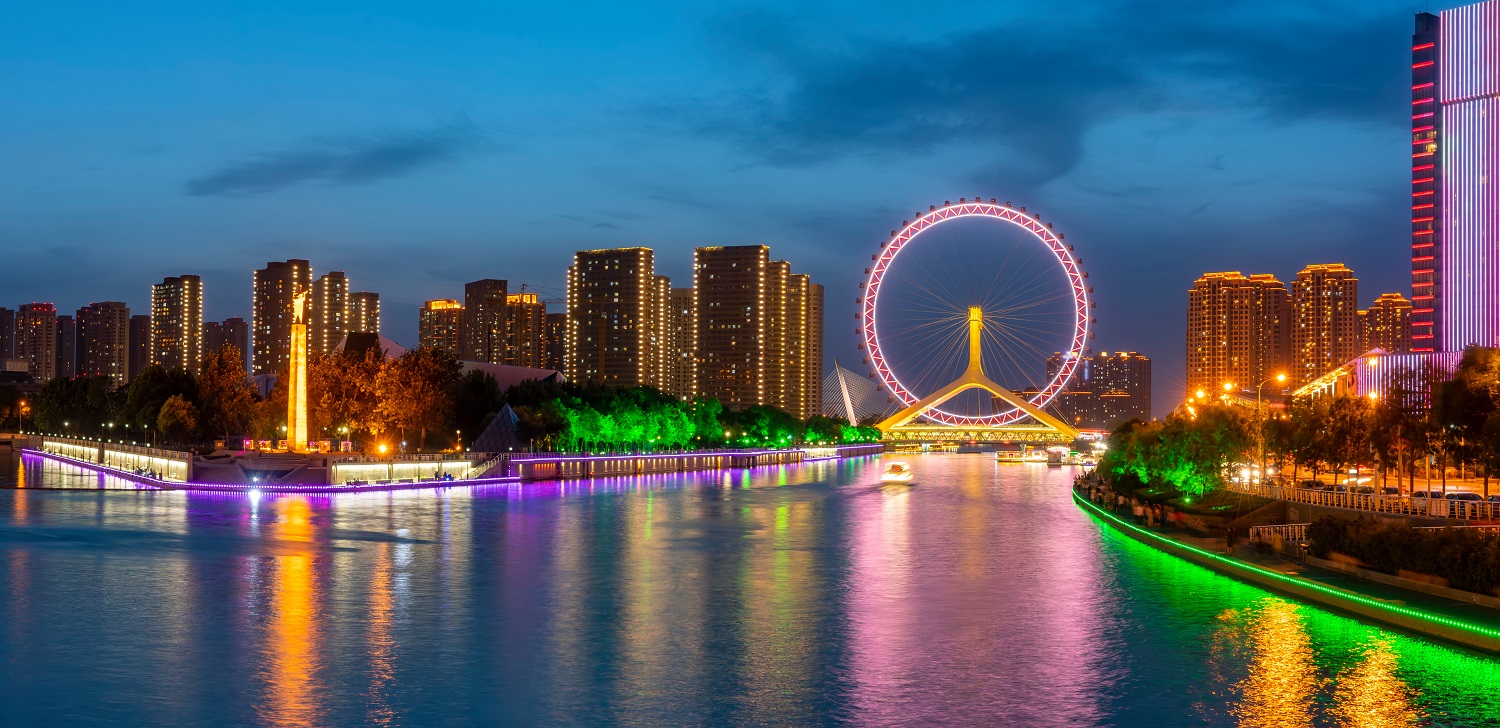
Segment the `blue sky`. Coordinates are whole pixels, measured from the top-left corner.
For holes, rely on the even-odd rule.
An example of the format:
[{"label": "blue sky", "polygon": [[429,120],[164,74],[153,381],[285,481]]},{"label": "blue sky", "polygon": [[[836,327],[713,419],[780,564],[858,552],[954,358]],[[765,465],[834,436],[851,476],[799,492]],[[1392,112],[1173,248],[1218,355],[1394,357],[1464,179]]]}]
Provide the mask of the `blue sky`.
[{"label": "blue sky", "polygon": [[997,197],[1041,211],[1076,247],[1097,290],[1097,350],[1136,349],[1154,358],[1157,409],[1164,411],[1181,391],[1186,288],[1203,270],[1239,270],[1291,277],[1305,263],[1342,261],[1357,270],[1365,303],[1386,290],[1409,294],[1404,230],[1407,51],[1415,2],[868,3],[811,1],[792,3],[283,3],[11,4],[0,16],[0,248],[0,306],[43,299],[68,312],[92,300],[123,300],[144,311],[151,283],[166,275],[203,274],[207,317],[249,316],[250,270],[271,259],[310,258],[316,271],[346,270],[355,288],[381,292],[388,335],[410,344],[423,299],[460,296],[463,281],[496,276],[559,296],[573,249],[643,244],[656,249],[659,272],[686,280],[696,245],[763,243],[828,287],[828,353],[858,363],[852,317],[861,273],[880,239],[913,211],[960,196]]}]

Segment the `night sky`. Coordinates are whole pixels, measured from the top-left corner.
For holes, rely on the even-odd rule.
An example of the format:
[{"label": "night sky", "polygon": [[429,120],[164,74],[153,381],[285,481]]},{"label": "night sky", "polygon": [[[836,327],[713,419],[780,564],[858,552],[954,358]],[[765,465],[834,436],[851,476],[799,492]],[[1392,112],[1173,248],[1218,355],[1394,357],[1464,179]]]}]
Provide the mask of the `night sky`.
[{"label": "night sky", "polygon": [[122,300],[144,313],[151,284],[166,275],[202,274],[207,318],[249,317],[250,271],[270,259],[309,258],[317,274],[344,269],[355,289],[381,293],[385,333],[402,344],[415,343],[417,307],[427,298],[461,297],[463,281],[495,276],[560,299],[570,254],[580,248],[643,245],[656,248],[658,272],[686,282],[695,245],[762,243],[828,288],[828,358],[857,363],[853,313],[862,271],[888,231],[927,205],[979,195],[1027,205],[1063,231],[1091,274],[1099,306],[1095,350],[1135,349],[1154,358],[1157,415],[1173,405],[1182,390],[1186,289],[1203,270],[1270,272],[1287,281],[1306,262],[1346,262],[1360,276],[1362,306],[1386,290],[1409,295],[1407,233],[1408,48],[1416,2],[1242,2],[884,3],[800,2],[710,6],[706,3],[239,3],[12,3],[0,18],[0,306],[51,300],[66,314],[92,300]]}]

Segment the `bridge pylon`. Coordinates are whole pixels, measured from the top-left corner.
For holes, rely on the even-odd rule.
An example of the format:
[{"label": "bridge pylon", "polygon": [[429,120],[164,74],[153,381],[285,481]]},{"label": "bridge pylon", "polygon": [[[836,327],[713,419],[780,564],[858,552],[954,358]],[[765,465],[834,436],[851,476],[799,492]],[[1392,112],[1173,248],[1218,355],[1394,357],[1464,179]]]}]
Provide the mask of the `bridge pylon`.
[{"label": "bridge pylon", "polygon": [[[1060,419],[1034,406],[1023,397],[992,381],[983,371],[981,338],[983,329],[983,310],[972,305],[968,310],[969,346],[969,365],[958,379],[896,413],[876,425],[887,439],[904,440],[939,438],[946,434],[954,439],[1017,440],[1029,439],[1071,442],[1079,436],[1079,431]],[[973,389],[981,389],[1023,411],[1041,425],[977,426],[913,425],[914,421],[961,393]]]}]

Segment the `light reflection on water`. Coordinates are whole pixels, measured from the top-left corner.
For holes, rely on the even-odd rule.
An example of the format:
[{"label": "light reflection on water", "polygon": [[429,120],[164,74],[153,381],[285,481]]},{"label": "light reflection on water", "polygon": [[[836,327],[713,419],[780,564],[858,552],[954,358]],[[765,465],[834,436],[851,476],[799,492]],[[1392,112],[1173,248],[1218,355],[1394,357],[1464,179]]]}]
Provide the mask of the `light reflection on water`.
[{"label": "light reflection on water", "polygon": [[1298,605],[1173,559],[1101,527],[1070,503],[1066,470],[996,464],[981,456],[910,457],[919,477],[916,487],[879,487],[878,459],[693,475],[425,492],[262,497],[101,490],[97,475],[46,461],[0,461],[9,489],[0,492],[0,655],[12,668],[0,686],[0,724],[257,724],[266,725],[535,724],[1180,725],[1391,725],[1495,722],[1500,714],[1491,694],[1500,677],[1495,662]]}]

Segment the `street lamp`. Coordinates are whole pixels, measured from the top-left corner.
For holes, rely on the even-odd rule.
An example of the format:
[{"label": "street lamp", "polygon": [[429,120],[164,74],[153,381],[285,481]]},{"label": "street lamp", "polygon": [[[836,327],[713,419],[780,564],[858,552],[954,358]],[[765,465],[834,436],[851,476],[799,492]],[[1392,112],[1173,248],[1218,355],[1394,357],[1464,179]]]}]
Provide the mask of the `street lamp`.
[{"label": "street lamp", "polygon": [[1264,419],[1261,408],[1262,404],[1262,387],[1273,380],[1279,383],[1284,383],[1287,377],[1285,373],[1279,373],[1257,385],[1256,415],[1258,426],[1258,463],[1262,476],[1261,481],[1265,483],[1264,444]]}]

